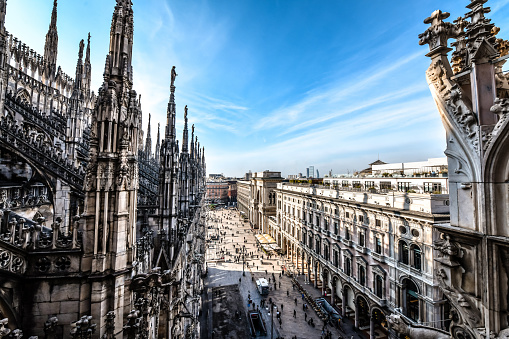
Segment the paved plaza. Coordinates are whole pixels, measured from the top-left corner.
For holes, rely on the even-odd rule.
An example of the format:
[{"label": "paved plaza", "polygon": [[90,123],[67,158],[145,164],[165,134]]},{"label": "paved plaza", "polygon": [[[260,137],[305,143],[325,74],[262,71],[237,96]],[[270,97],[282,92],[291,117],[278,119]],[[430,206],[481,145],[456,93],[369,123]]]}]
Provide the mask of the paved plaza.
[{"label": "paved plaza", "polygon": [[[358,333],[353,331],[350,319],[343,319],[341,323],[341,330],[323,322],[309,305],[307,311],[302,308],[306,302],[291,277],[284,274],[281,269],[284,263],[278,255],[268,258],[267,254],[259,250],[255,238],[255,233],[248,224],[242,221],[238,211],[222,209],[210,212],[208,219],[208,238],[207,260],[208,274],[205,280],[205,289],[202,318],[205,322],[202,326],[202,338],[224,338],[220,333],[224,333],[225,327],[224,318],[218,325],[217,313],[211,310],[218,309],[217,302],[213,297],[213,290],[218,287],[237,284],[243,301],[243,314],[239,317],[231,316],[231,331],[237,331],[240,323],[247,324],[248,298],[251,297],[250,310],[261,309],[261,313],[267,329],[267,336],[261,336],[257,338],[324,338],[329,331],[331,339],[342,338],[368,338],[364,332]],[[268,295],[263,297],[257,291],[255,281],[263,277],[270,281],[270,291]],[[296,277],[300,284],[313,299],[321,296],[321,291],[304,282],[304,277]],[[269,311],[269,298],[276,307],[273,313]],[[242,254],[245,250],[245,256],[244,275]],[[314,322],[314,327],[307,323],[311,318]],[[277,312],[280,312],[281,324],[277,318]],[[265,297],[265,307],[260,306]],[[230,305],[232,309],[238,306]],[[271,327],[273,332],[271,337]]]}]

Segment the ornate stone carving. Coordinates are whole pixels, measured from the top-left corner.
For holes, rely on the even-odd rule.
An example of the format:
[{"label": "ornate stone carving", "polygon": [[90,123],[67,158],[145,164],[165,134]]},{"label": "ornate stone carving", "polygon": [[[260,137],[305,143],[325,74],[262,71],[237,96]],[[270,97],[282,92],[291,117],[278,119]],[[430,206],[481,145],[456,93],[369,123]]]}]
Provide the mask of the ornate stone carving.
[{"label": "ornate stone carving", "polygon": [[57,331],[58,319],[56,316],[50,316],[44,325],[44,330],[46,337],[46,339],[55,339],[56,331]]},{"label": "ornate stone carving", "polygon": [[71,323],[71,328],[70,335],[72,339],[88,339],[92,338],[93,333],[95,333],[96,328],[96,324],[92,324],[92,316],[82,316],[81,319],[75,322]]},{"label": "ornate stone carving", "polygon": [[439,251],[439,256],[435,260],[438,264],[435,273],[435,275],[443,292],[454,308],[454,316],[451,325],[451,335],[455,338],[460,339],[465,331],[460,330],[466,326],[473,329],[482,327],[481,312],[476,308],[475,298],[467,293],[462,289],[465,270],[460,263],[463,256],[463,251],[459,245],[451,239],[449,235],[445,234],[441,240],[435,242],[434,248]]},{"label": "ornate stone carving", "polygon": [[111,311],[106,314],[106,330],[101,339],[115,339],[115,311]]},{"label": "ornate stone carving", "polygon": [[413,326],[408,324],[402,319],[400,315],[396,314],[392,314],[386,317],[389,324],[390,328],[401,334],[405,335],[411,338],[428,339],[448,339],[451,337],[444,332],[433,328],[422,326]]},{"label": "ornate stone carving", "polygon": [[38,271],[42,272],[46,272],[50,269],[51,265],[51,261],[46,257],[40,257],[36,262],[35,266]]},{"label": "ornate stone carving", "polygon": [[425,24],[431,24],[431,26],[423,33],[419,35],[419,44],[422,45],[429,44],[430,52],[432,52],[441,49],[447,48],[447,40],[455,35],[455,30],[456,28],[453,24],[442,21],[450,16],[449,12],[444,12],[437,10],[432,13],[430,17],[426,18],[424,21]]},{"label": "ornate stone carving", "polygon": [[55,267],[60,271],[66,271],[70,268],[71,264],[71,261],[69,257],[65,256],[60,256],[55,262]]}]

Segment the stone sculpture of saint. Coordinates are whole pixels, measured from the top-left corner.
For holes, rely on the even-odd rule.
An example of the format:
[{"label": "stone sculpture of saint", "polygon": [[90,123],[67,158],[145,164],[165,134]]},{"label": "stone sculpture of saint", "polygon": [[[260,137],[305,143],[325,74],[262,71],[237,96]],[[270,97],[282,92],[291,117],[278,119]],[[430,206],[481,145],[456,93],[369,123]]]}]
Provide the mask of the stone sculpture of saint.
[{"label": "stone sculpture of saint", "polygon": [[176,68],[177,67],[173,66],[171,72],[171,86],[174,86],[175,79],[178,74],[176,72]]}]

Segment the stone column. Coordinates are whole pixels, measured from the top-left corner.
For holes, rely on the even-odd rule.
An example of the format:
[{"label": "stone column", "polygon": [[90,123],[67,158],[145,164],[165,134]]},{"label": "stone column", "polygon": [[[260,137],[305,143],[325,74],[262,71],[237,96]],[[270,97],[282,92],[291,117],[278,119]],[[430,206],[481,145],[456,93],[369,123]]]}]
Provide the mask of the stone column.
[{"label": "stone column", "polygon": [[375,330],[375,321],[374,316],[375,315],[371,314],[370,319],[370,339],[376,339]]},{"label": "stone column", "polygon": [[324,296],[326,289],[325,282],[326,280],[324,276],[323,267],[321,270],[320,279],[322,283],[321,291],[321,295]]},{"label": "stone column", "polygon": [[359,329],[359,303],[355,300],[354,299],[355,313],[355,322],[354,327],[355,329]]},{"label": "stone column", "polygon": [[334,300],[335,291],[333,290],[335,290],[334,283],[334,278],[332,278],[331,289],[331,305],[333,306],[335,305]]},{"label": "stone column", "polygon": [[318,268],[316,263],[315,261],[314,270],[314,287],[317,288],[318,274]]},{"label": "stone column", "polygon": [[347,289],[343,288],[342,293],[342,316],[345,317],[346,315],[346,311],[347,303],[346,299],[347,295],[346,290]]},{"label": "stone column", "polygon": [[310,268],[311,264],[310,266],[311,263],[309,257],[307,259],[307,268],[308,282],[310,282],[311,272],[311,266]]},{"label": "stone column", "polygon": [[303,251],[302,250],[301,265],[302,263],[301,268],[301,272],[303,276],[305,273],[304,269],[305,261],[305,256]]}]

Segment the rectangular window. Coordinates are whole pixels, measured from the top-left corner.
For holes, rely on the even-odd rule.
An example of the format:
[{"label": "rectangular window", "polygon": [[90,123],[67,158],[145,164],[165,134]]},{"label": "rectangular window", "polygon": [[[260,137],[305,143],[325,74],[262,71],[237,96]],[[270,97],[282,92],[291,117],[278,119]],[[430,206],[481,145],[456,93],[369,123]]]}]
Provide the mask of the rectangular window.
[{"label": "rectangular window", "polygon": [[337,235],[338,235],[339,230],[338,223],[339,222],[334,222],[334,234]]},{"label": "rectangular window", "polygon": [[358,218],[358,222],[363,223],[364,221],[364,216],[363,215],[359,215]]},{"label": "rectangular window", "polygon": [[375,186],[375,185],[374,181],[366,181],[365,184],[365,189],[374,188]]},{"label": "rectangular window", "polygon": [[365,247],[365,232],[364,230],[360,230],[359,233],[359,245]]},{"label": "rectangular window", "polygon": [[441,185],[441,183],[435,183],[425,182],[424,185],[424,192],[427,193],[441,194],[442,190]]},{"label": "rectangular window", "polygon": [[380,227],[381,225],[381,220],[379,219],[375,219],[375,226]]},{"label": "rectangular window", "polygon": [[353,181],[352,183],[352,187],[355,188],[361,188],[362,186],[360,181]]},{"label": "rectangular window", "polygon": [[398,182],[398,191],[403,192],[408,192],[406,191],[410,190],[410,182]]},{"label": "rectangular window", "polygon": [[349,187],[349,182],[345,180],[343,180],[342,183],[342,187]]},{"label": "rectangular window", "polygon": [[346,218],[350,218],[350,216],[349,212],[346,212],[345,214]]},{"label": "rectangular window", "polygon": [[379,254],[382,254],[382,244],[380,236],[376,236],[375,241],[375,252]]},{"label": "rectangular window", "polygon": [[381,181],[380,184],[380,189],[391,189],[392,187],[392,185],[390,181]]}]

